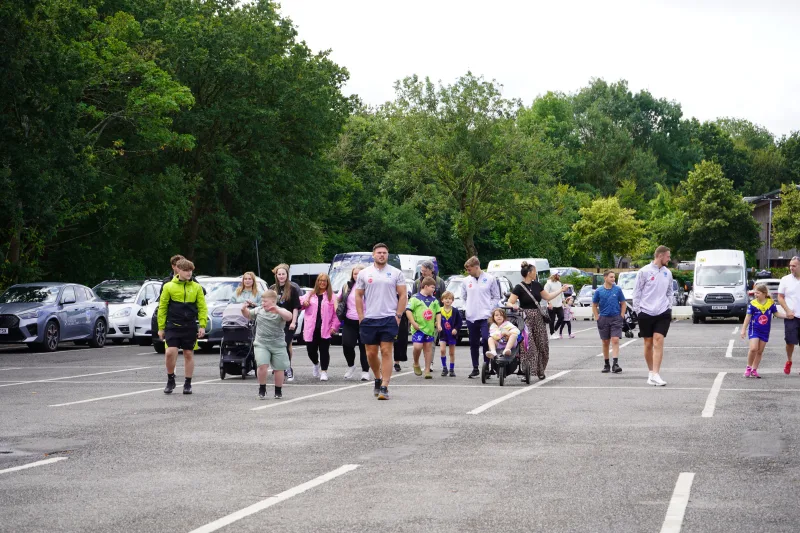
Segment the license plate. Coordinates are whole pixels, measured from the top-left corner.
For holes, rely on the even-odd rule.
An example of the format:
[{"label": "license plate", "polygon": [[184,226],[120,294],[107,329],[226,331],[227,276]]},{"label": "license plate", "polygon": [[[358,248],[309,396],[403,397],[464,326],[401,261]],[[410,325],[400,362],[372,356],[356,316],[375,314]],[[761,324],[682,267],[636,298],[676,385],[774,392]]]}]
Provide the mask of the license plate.
[{"label": "license plate", "polygon": [[1,334],[5,335],[9,333],[9,332],[8,328],[0,328],[0,334]]},{"label": "license plate", "polygon": [[720,305],[716,305],[718,306],[712,306],[711,310],[728,310],[728,306]]}]

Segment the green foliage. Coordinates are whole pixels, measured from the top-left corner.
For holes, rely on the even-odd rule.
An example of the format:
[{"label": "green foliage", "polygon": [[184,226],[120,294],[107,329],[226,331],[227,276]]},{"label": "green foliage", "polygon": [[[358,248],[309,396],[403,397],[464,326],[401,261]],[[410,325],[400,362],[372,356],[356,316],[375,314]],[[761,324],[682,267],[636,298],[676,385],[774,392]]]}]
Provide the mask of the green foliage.
[{"label": "green foliage", "polygon": [[589,207],[581,208],[579,212],[581,219],[572,226],[572,230],[568,235],[570,246],[577,253],[581,252],[598,256],[602,258],[602,266],[614,267],[614,256],[625,256],[634,254],[643,247],[645,232],[643,222],[634,217],[636,211],[621,207],[616,197],[595,199]]},{"label": "green foliage", "polygon": [[800,248],[800,217],[797,216],[800,211],[800,191],[795,184],[781,186],[781,203],[774,208],[772,222],[773,239],[772,244],[773,248],[786,250]]}]

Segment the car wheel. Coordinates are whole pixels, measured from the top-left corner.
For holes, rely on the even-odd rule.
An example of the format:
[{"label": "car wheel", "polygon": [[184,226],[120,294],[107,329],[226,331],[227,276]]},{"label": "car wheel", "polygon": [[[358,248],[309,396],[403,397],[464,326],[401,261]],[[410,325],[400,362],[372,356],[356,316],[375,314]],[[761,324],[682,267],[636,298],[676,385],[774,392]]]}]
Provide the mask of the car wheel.
[{"label": "car wheel", "polygon": [[55,320],[51,320],[46,324],[44,334],[44,341],[40,346],[41,349],[48,352],[53,352],[57,350],[60,336],[60,329],[59,325]]},{"label": "car wheel", "polygon": [[106,341],[107,329],[105,321],[102,319],[98,319],[95,324],[92,336],[89,340],[89,345],[93,348],[101,348],[105,346]]},{"label": "car wheel", "polygon": [[165,352],[165,344],[163,341],[159,340],[154,340],[153,343],[154,351],[160,354],[164,354]]},{"label": "car wheel", "polygon": [[692,323],[695,324],[699,324],[700,322],[700,320],[698,316],[694,314],[692,316]]},{"label": "car wheel", "polygon": [[152,338],[148,336],[149,337],[141,337],[137,338],[137,342],[139,346],[148,346],[152,344]]}]

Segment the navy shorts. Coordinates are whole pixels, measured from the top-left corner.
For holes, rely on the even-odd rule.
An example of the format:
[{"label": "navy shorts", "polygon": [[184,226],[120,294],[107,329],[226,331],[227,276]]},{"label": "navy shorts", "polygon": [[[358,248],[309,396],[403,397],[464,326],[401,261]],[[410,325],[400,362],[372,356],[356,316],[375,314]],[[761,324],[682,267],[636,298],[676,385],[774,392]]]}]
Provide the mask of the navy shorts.
[{"label": "navy shorts", "polygon": [[784,319],[785,337],[785,343],[788,345],[796,345],[800,344],[800,318],[795,317],[794,319]]},{"label": "navy shorts", "polygon": [[439,345],[457,345],[457,338],[454,333],[452,329],[443,329],[439,336]]},{"label": "navy shorts", "polygon": [[362,343],[366,345],[378,345],[383,342],[393,343],[398,334],[398,325],[395,316],[381,318],[365,318],[360,322],[359,335]]}]

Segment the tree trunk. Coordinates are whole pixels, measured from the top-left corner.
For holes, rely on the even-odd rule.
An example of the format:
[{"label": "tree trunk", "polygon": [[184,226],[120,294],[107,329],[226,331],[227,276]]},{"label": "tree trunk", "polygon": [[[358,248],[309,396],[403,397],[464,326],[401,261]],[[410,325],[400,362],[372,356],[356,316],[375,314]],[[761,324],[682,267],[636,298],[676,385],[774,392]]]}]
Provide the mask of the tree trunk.
[{"label": "tree trunk", "polygon": [[194,261],[195,257],[196,245],[199,234],[199,202],[202,200],[198,197],[194,197],[190,217],[187,223],[186,234],[186,248],[184,254],[187,259]]},{"label": "tree trunk", "polygon": [[462,243],[465,249],[467,259],[474,256],[477,256],[477,250],[474,243],[473,234],[470,233],[464,237]]},{"label": "tree trunk", "polygon": [[227,272],[228,256],[228,252],[223,249],[219,249],[217,253],[216,262],[216,274],[221,276],[225,276],[229,273]]}]

